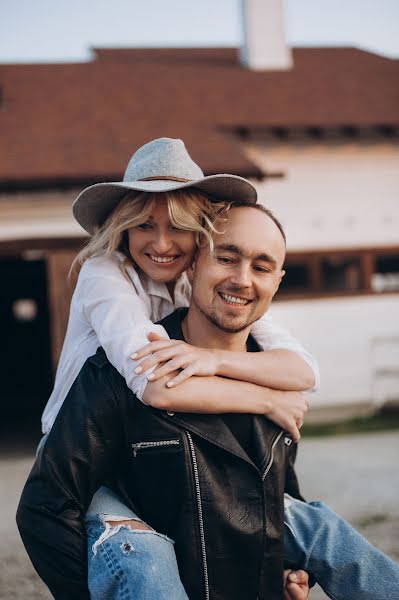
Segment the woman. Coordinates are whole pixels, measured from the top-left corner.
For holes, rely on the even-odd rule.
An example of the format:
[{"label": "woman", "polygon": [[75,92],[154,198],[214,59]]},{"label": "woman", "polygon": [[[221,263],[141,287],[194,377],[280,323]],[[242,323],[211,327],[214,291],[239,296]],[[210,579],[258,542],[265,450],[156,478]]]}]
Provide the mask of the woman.
[{"label": "woman", "polygon": [[[83,191],[74,203],[74,216],[92,237],[76,260],[83,264],[72,301],[68,328],[57,372],[54,390],[43,414],[43,433],[48,433],[75,378],[87,358],[93,354],[99,345],[103,346],[110,361],[119,371],[138,398],[142,399],[149,378],[158,376],[130,358],[147,355],[151,351],[174,347],[172,342],[160,341],[158,336],[167,337],[165,331],[152,323],[171,313],[175,307],[188,305],[190,287],[183,273],[192,262],[196,246],[204,236],[210,242],[215,217],[226,203],[237,199],[256,201],[256,191],[248,181],[232,175],[217,175],[206,177],[189,156],[182,141],[163,138],[145,145],[134,154],[128,166],[123,183],[95,184]],[[230,376],[253,384],[254,392],[244,406],[228,393],[224,399],[220,394],[208,403],[207,412],[259,412],[260,400],[264,402],[262,412],[292,434],[295,440],[299,439],[299,429],[306,411],[306,402],[298,392],[313,386],[317,376],[317,368],[314,361],[290,335],[274,326],[266,316],[255,325],[253,332],[264,352],[258,353],[260,368],[243,370],[237,367],[236,357],[231,356]],[[118,536],[122,526],[134,524],[134,532],[147,533],[152,531],[106,488],[101,488],[94,496],[87,518],[89,537],[89,580],[95,599],[99,593],[100,572],[94,557],[105,542],[119,544]],[[144,544],[157,542],[151,550],[153,555],[170,542],[160,537],[139,535],[138,542]],[[194,372],[193,364],[199,360],[193,348],[193,361],[185,364],[185,371],[175,385]],[[92,527],[93,515],[105,515],[102,531]],[[185,591],[174,580],[173,595],[164,597],[185,598]],[[189,410],[199,412],[203,410],[200,399],[191,398]],[[139,354],[151,332],[154,345]],[[169,565],[168,570],[172,572],[173,556]],[[135,573],[145,569],[143,564]]]}]

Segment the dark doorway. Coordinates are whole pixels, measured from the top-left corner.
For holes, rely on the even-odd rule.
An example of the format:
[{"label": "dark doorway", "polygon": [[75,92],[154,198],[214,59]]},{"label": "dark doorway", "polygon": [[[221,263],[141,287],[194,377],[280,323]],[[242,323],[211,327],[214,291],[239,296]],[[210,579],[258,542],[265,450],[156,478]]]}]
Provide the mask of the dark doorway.
[{"label": "dark doorway", "polygon": [[1,292],[0,297],[0,331],[2,332],[0,348],[1,401],[0,406],[0,418],[3,426],[33,422],[39,424],[40,416],[51,390],[52,382],[49,318],[49,311],[47,295],[46,266],[45,260],[24,260],[20,258],[2,258],[0,265]]}]

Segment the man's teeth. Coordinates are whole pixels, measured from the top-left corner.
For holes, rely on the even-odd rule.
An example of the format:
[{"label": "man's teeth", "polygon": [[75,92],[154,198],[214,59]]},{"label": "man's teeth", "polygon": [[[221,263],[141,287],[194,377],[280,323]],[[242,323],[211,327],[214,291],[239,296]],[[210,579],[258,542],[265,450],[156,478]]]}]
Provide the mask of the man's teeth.
[{"label": "man's teeth", "polygon": [[249,300],[244,299],[236,297],[231,295],[220,293],[221,297],[227,302],[231,304],[239,305],[243,306],[249,303]]},{"label": "man's teeth", "polygon": [[173,262],[176,258],[175,256],[167,257],[160,257],[152,255],[150,255],[150,258],[154,261],[160,263],[166,263]]}]

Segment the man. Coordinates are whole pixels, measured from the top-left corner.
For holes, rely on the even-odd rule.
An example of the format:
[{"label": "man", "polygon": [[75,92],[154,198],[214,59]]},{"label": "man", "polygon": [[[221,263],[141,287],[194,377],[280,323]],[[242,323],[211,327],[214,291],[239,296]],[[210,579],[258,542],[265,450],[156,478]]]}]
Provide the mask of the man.
[{"label": "man", "polygon": [[[123,587],[121,560],[129,561],[136,551],[131,537],[119,538],[119,556],[111,558],[106,546],[111,537],[133,529],[143,543],[155,538],[154,532],[137,518],[137,513],[157,530],[156,536],[171,546],[167,536],[174,539],[181,578],[185,588],[162,597],[199,599],[239,599],[283,598],[282,572],[282,513],[284,489],[298,499],[299,493],[294,472],[291,439],[261,415],[189,415],[191,389],[200,382],[193,377],[173,390],[164,385],[169,377],[148,383],[144,398],[149,407],[137,401],[101,350],[85,364],[74,385],[24,489],[18,513],[18,522],[24,542],[38,571],[58,599],[88,598],[83,516],[97,487],[106,481],[129,508],[129,513],[101,516],[101,507],[96,507],[97,523],[86,520],[93,543],[93,557],[101,547],[104,563],[96,572],[97,587],[93,599],[116,597],[100,593],[112,580]],[[220,347],[243,352],[257,350],[248,328],[267,309],[281,281],[285,247],[281,226],[268,211],[258,206],[237,204],[230,210],[227,220],[217,224],[222,233],[214,236],[215,249],[200,248],[192,269],[193,295],[188,313],[177,311],[161,322],[172,338],[194,342],[204,348]],[[398,567],[371,546],[334,513],[319,503],[306,504],[291,497],[288,508],[292,525],[284,539],[285,552],[295,567],[308,568],[330,596],[338,600],[399,598]],[[302,600],[307,597],[306,577],[301,573],[285,587],[289,600]],[[153,563],[146,559],[133,575],[141,575],[148,566],[153,580],[161,559]],[[299,549],[293,540],[296,527],[305,543]],[[97,560],[90,556],[90,571]],[[175,413],[170,412],[172,397]]]},{"label": "man", "polygon": [[[175,390],[168,389],[163,378],[148,384],[144,399],[151,407],[138,402],[101,351],[88,361],[75,382],[25,487],[18,512],[18,522],[22,536],[36,568],[57,598],[88,598],[83,518],[95,490],[105,481],[123,500],[160,533],[174,539],[181,578],[189,598],[251,599],[260,598],[281,599],[283,595],[282,534],[283,528],[283,493],[286,488],[294,497],[299,494],[292,466],[294,449],[282,430],[260,415],[190,415],[186,413],[165,413],[169,395],[181,396],[181,410],[187,410],[190,387],[196,384],[193,377]],[[200,249],[192,269],[193,295],[188,313],[177,311],[162,322],[172,338],[182,338],[208,348],[219,347],[244,352],[258,349],[249,334],[250,325],[266,311],[280,283],[285,252],[284,239],[279,225],[265,209],[246,206],[231,208],[226,231],[216,236],[214,251],[208,246]],[[288,576],[285,597],[300,600],[307,597],[307,581],[302,572]],[[115,528],[122,523],[120,516],[106,524]]]}]

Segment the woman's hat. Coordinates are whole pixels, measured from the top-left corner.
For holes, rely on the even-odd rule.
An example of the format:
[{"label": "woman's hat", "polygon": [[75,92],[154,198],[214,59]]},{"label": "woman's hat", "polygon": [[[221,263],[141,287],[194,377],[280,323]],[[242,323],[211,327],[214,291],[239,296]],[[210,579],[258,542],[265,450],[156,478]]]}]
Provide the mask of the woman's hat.
[{"label": "woman's hat", "polygon": [[73,204],[73,212],[74,216],[81,226],[92,235],[100,226],[129,190],[140,192],[163,192],[193,187],[204,192],[214,201],[227,201],[242,200],[257,203],[257,193],[255,187],[247,180],[238,176],[227,174],[220,174],[205,176],[202,170],[190,157],[182,140],[167,138],[158,138],[142,146],[134,153],[129,162],[122,182],[99,183],[88,187],[81,192]]}]

